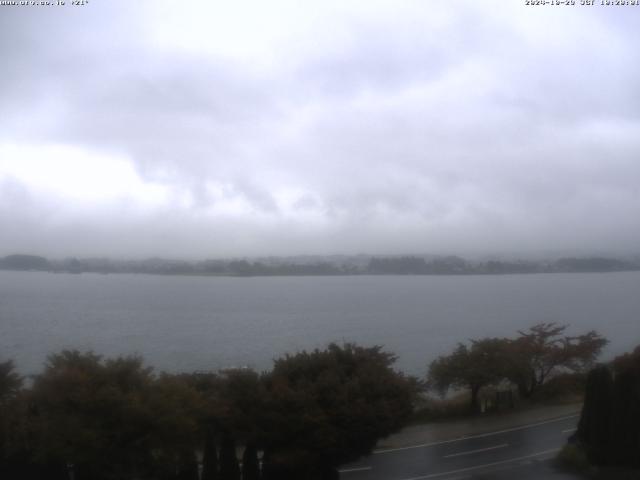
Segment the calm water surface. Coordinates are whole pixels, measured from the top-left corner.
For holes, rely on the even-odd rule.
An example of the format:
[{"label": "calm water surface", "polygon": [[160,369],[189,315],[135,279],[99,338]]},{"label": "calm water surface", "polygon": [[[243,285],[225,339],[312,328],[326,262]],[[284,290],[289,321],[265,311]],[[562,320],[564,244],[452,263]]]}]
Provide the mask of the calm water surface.
[{"label": "calm water surface", "polygon": [[79,275],[0,271],[0,360],[13,357],[22,373],[38,373],[48,354],[64,348],[87,349],[107,355],[138,353],[159,370],[188,371],[247,365],[259,369],[269,368],[272,359],[286,352],[325,346],[330,341],[354,341],[364,345],[380,344],[399,355],[397,366],[409,373],[422,375],[431,359],[450,350],[458,341],[485,336],[509,336],[539,321],[554,321],[569,324],[571,334],[596,329],[612,341],[605,354],[608,358],[640,344],[640,272],[603,274],[554,274],[490,276],[390,276],[245,278],[83,274]]}]

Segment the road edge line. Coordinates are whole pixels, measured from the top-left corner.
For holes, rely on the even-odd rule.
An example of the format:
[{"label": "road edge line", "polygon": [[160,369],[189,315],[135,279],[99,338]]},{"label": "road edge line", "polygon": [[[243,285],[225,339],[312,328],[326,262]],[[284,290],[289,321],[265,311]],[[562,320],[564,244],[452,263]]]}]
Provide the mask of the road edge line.
[{"label": "road edge line", "polygon": [[468,436],[459,437],[452,439],[408,446],[376,450],[371,453],[375,455],[419,448],[423,448],[440,445],[452,443],[459,441],[481,438],[497,435],[539,426],[579,417],[579,413],[574,414],[557,418],[511,428],[490,432]]},{"label": "road edge line", "polygon": [[560,448],[555,448],[536,453],[510,459],[475,466],[443,472],[436,473],[423,476],[401,479],[404,480],[424,480],[460,473],[467,472],[484,468],[511,463],[543,455],[560,451]]}]

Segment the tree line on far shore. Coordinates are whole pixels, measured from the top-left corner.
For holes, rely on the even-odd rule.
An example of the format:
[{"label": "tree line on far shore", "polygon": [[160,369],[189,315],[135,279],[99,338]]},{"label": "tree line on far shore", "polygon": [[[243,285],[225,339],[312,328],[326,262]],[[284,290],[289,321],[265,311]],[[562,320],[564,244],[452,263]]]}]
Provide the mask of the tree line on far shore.
[{"label": "tree line on far shore", "polygon": [[620,259],[599,257],[567,258],[545,261],[505,260],[492,260],[472,261],[456,256],[430,257],[410,256],[370,257],[366,256],[306,257],[255,259],[242,259],[189,261],[158,258],[139,260],[116,260],[105,258],[68,258],[60,260],[50,260],[42,256],[15,254],[0,258],[0,269],[24,271],[41,271],[75,273],[136,273],[166,275],[258,276],[324,276],[347,275],[455,275],[504,274],[611,272],[640,270],[640,259]]}]

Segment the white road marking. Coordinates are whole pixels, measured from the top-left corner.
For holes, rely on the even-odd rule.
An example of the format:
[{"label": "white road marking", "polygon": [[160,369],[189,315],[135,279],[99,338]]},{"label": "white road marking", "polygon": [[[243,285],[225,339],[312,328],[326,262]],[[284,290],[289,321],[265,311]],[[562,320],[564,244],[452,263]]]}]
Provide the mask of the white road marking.
[{"label": "white road marking", "polygon": [[532,454],[511,459],[484,464],[445,472],[430,474],[423,476],[407,478],[402,480],[423,480],[461,473],[504,464],[516,462],[530,458],[536,457],[557,452],[561,449],[557,448],[543,451]]},{"label": "white road marking", "polygon": [[451,458],[461,456],[474,454],[497,449],[508,447],[509,444],[505,444],[489,447],[473,450],[458,453],[446,455],[442,458]]},{"label": "white road marking", "polygon": [[367,466],[365,467],[359,467],[355,468],[343,469],[339,470],[339,473],[346,473],[355,472],[372,470],[372,468],[371,466]]},{"label": "white road marking", "polygon": [[577,417],[579,416],[579,413],[550,420],[543,421],[526,425],[501,430],[487,433],[461,437],[449,440],[433,442],[422,444],[386,449],[382,449],[372,452],[372,454],[381,454],[413,449],[419,448],[423,448],[440,445],[453,443],[455,442],[479,438],[485,438],[491,436],[525,429],[548,424],[562,421]]},{"label": "white road marking", "polygon": [[561,433],[567,433],[572,432],[578,429],[576,428],[569,428],[571,429],[566,429],[561,431]]}]

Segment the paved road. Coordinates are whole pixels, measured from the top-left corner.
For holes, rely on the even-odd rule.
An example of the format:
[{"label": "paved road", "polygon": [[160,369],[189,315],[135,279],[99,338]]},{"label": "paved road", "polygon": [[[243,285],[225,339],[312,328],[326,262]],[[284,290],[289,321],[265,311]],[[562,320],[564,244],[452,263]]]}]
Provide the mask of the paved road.
[{"label": "paved road", "polygon": [[570,415],[513,428],[455,439],[397,448],[379,450],[355,463],[342,467],[341,472],[341,480],[460,480],[469,478],[496,479],[516,478],[521,479],[573,478],[574,477],[554,472],[550,460],[566,442],[568,437],[575,429],[579,415]]}]

